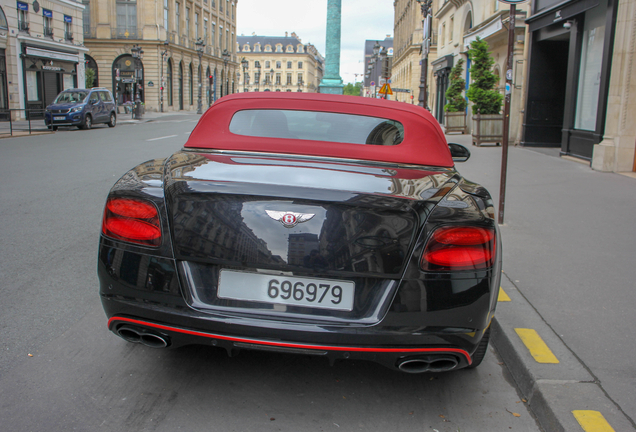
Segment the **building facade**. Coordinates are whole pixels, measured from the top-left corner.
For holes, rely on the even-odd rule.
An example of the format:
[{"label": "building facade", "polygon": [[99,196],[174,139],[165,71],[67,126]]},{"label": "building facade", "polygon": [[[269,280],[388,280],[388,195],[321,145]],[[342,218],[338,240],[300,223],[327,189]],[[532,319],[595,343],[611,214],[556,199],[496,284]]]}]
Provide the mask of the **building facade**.
[{"label": "building facade", "polygon": [[84,78],[84,53],[88,50],[83,46],[82,23],[83,5],[69,0],[43,0],[28,3],[24,1],[2,2],[0,6],[0,115],[7,119],[10,114],[13,119],[34,118],[42,118],[45,107],[53,101],[59,92],[65,89],[83,86]]},{"label": "building facade", "polygon": [[[366,40],[364,48],[364,58],[365,72],[363,84],[363,96],[377,98],[384,96],[378,93],[387,79],[392,79],[393,46],[394,40],[389,34],[384,40]],[[375,46],[379,46],[379,51],[377,54],[373,51]],[[393,97],[387,95],[387,99],[395,100],[395,92]]]},{"label": "building facade", "polygon": [[573,156],[590,162],[594,169],[606,171],[633,171],[636,163],[634,150],[636,137],[636,128],[632,120],[636,114],[634,94],[636,85],[633,78],[633,68],[636,38],[636,9],[634,0],[601,0],[597,1],[571,0],[566,2],[554,0],[539,0],[534,3],[532,15],[527,20],[531,37],[528,74],[528,91],[525,111],[523,145],[560,147],[562,155]]},{"label": "building facade", "polygon": [[[445,117],[444,108],[447,102],[445,94],[448,88],[450,71],[459,58],[464,59],[464,77],[468,89],[471,80],[470,69],[471,61],[467,53],[470,47],[471,42],[479,38],[488,43],[490,53],[494,60],[493,72],[499,78],[495,86],[504,95],[506,79],[509,27],[509,6],[496,0],[487,0],[479,2],[472,2],[465,0],[451,0],[439,4],[438,8],[434,10],[435,24],[437,28],[437,59],[429,63],[435,80],[432,94],[432,112],[442,125]],[[517,11],[515,23],[510,111],[509,142],[516,143],[520,141],[525,91],[526,49],[526,40],[527,28],[523,20],[528,14],[528,3],[516,5]],[[468,130],[471,129],[472,110],[470,106],[466,110]]]},{"label": "building facade", "polygon": [[237,91],[236,18],[237,0],[82,0],[84,7],[84,43],[89,50],[86,56],[87,68],[94,69],[96,78],[93,84],[111,89],[119,105],[126,105],[138,99],[145,103],[145,110],[158,111],[194,110],[198,108],[199,96],[203,107],[207,107],[220,97]]},{"label": "building facade", "polygon": [[237,37],[237,51],[239,58],[241,70],[239,74],[239,91],[246,92],[255,91],[318,92],[318,88],[324,72],[324,58],[312,44],[303,44],[301,39],[295,32],[290,35],[286,32],[284,37],[251,35],[247,36],[242,35]]},{"label": "building facade", "polygon": [[[419,104],[420,83],[422,76],[423,44],[423,17],[420,4],[414,0],[395,0],[394,5],[394,44],[391,86],[401,90],[409,90],[396,92],[396,100],[408,103]],[[429,63],[437,59],[437,26],[433,24],[432,28],[430,45],[427,57]],[[432,68],[427,68],[426,74],[427,100],[425,106],[431,107],[430,86],[433,79]],[[433,10],[437,7],[437,0],[433,0]]]}]

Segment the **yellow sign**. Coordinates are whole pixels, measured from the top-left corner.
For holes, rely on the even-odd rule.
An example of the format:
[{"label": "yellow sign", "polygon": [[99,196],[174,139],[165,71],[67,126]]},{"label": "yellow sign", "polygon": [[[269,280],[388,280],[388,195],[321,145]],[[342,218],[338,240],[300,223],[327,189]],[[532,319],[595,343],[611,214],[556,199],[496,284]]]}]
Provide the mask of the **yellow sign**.
[{"label": "yellow sign", "polygon": [[389,95],[393,95],[393,93],[389,84],[384,84],[381,88],[379,92],[381,94]]}]

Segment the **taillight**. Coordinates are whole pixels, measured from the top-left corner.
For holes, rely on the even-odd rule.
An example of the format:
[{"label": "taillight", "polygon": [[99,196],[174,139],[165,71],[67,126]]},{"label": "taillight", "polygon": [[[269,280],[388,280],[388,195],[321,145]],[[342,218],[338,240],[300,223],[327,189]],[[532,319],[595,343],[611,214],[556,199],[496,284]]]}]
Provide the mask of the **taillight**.
[{"label": "taillight", "polygon": [[102,228],[102,233],[107,236],[116,239],[148,246],[159,246],[161,243],[161,231],[159,217],[156,207],[150,202],[135,199],[125,198],[109,198],[105,206]]},{"label": "taillight", "polygon": [[423,253],[420,264],[421,269],[427,271],[439,271],[472,270],[484,269],[492,266],[495,255],[495,229],[476,227],[441,227],[434,231],[427,244]]}]

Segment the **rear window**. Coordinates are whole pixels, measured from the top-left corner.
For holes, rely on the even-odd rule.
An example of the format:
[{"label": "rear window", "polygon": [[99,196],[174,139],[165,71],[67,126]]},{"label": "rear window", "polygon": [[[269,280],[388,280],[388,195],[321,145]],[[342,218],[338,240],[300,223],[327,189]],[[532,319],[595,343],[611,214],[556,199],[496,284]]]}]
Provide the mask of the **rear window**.
[{"label": "rear window", "polygon": [[309,111],[283,110],[242,110],[234,114],[229,127],[230,132],[239,135],[259,137],[284,138],[358,144],[383,145],[396,145],[402,143],[404,132],[403,125],[397,121],[381,118],[358,115]]}]

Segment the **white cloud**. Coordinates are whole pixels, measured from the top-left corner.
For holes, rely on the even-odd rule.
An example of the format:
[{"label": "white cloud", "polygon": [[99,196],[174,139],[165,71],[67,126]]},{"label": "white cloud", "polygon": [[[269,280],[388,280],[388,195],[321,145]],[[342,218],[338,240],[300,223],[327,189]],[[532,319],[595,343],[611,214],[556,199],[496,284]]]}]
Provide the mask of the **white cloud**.
[{"label": "white cloud", "polygon": [[[302,39],[303,43],[313,43],[321,54],[325,55],[327,0],[238,0],[237,19],[237,33],[248,36],[254,34],[265,36],[284,36],[286,30],[290,35],[293,31]],[[394,13],[393,0],[342,0],[340,74],[345,83],[354,82],[355,74],[359,74],[356,80],[361,81],[364,70],[363,60],[365,40],[382,40],[388,35],[393,36]]]}]

